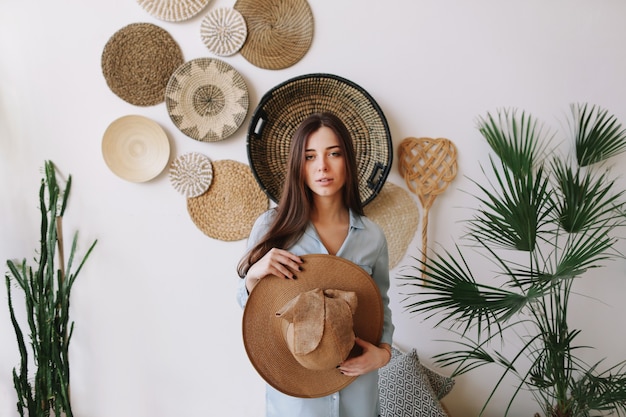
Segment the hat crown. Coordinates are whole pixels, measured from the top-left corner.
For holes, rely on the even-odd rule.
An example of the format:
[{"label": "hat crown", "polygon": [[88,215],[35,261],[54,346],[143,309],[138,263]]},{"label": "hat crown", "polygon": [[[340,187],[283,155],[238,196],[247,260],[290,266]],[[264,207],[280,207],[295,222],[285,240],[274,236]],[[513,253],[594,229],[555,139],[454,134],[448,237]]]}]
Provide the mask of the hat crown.
[{"label": "hat crown", "polygon": [[358,304],[356,292],[332,289],[323,290],[318,287],[298,295],[285,304],[275,315],[284,320],[282,328],[285,341],[294,358],[304,367],[311,370],[328,370],[333,369],[347,358],[354,345],[355,336],[353,328],[353,317]]}]

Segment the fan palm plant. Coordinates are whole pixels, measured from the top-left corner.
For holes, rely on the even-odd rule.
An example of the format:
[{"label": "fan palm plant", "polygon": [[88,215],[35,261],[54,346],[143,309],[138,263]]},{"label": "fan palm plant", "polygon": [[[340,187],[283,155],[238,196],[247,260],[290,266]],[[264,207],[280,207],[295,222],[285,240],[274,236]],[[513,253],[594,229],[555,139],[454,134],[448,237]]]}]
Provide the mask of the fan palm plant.
[{"label": "fan palm plant", "polygon": [[[454,366],[453,375],[459,375],[485,365],[497,364],[504,369],[482,409],[481,415],[506,377],[513,375],[518,382],[506,410],[507,416],[519,391],[530,390],[546,417],[575,417],[606,413],[626,414],[626,361],[605,368],[603,361],[589,364],[580,358],[581,346],[576,343],[581,331],[572,327],[568,319],[568,309],[574,284],[589,270],[603,266],[606,261],[621,256],[615,248],[618,239],[613,232],[625,223],[623,193],[602,162],[626,150],[626,132],[614,117],[601,107],[573,103],[570,124],[575,156],[559,156],[552,144],[554,136],[530,115],[513,110],[501,110],[478,120],[478,129],[493,150],[487,169],[483,169],[487,185],[471,180],[478,188],[476,213],[468,222],[463,244],[457,244],[453,251],[444,250],[415,265],[409,265],[401,275],[407,285],[418,287],[416,291],[410,291],[406,299],[408,311],[436,319],[436,326],[446,326],[459,337],[453,341],[459,348],[434,357],[439,366]],[[494,284],[476,281],[468,252],[481,254],[494,263]],[[505,342],[511,337],[518,337],[513,349]]]},{"label": "fan palm plant", "polygon": [[[5,276],[10,316],[15,332],[21,358],[19,370],[13,369],[13,380],[18,399],[17,408],[21,416],[37,417],[62,416],[72,417],[69,390],[70,377],[69,360],[69,344],[74,326],[69,321],[70,294],[74,282],[96,242],[90,246],[78,266],[74,270],[74,261],[77,245],[77,232],[74,236],[66,267],[63,248],[62,219],[67,203],[71,186],[71,175],[68,179],[63,190],[57,181],[55,167],[51,161],[45,161],[45,176],[40,187],[39,196],[41,219],[41,236],[36,269],[28,265],[25,258],[20,264],[7,260],[9,271]],[[29,352],[23,331],[13,306],[12,286],[13,280],[24,293],[25,308],[29,334],[29,342],[33,356],[29,359]],[[34,362],[36,369],[33,376],[29,372],[28,365]]]}]

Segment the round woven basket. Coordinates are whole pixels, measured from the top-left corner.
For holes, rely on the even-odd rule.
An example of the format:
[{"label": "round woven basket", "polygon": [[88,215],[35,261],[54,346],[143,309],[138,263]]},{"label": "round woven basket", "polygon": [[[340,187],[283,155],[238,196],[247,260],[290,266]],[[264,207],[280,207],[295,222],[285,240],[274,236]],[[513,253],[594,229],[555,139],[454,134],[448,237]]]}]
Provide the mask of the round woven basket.
[{"label": "round woven basket", "polygon": [[104,48],[101,59],[101,64],[104,77],[110,89],[120,98],[131,104],[139,106],[149,106],[161,103],[165,100],[165,90],[169,79],[173,72],[184,62],[182,52],[179,46],[170,34],[165,30],[153,24],[147,23],[136,23],[125,26],[115,33],[109,40]]},{"label": "round woven basket", "polygon": [[233,7],[242,14],[246,22],[248,34],[240,52],[243,57],[255,66],[266,69],[283,69],[291,66],[298,62],[308,51],[312,42],[314,27],[314,21],[311,9],[306,0],[237,0]]},{"label": "round woven basket", "polygon": [[389,266],[390,270],[396,267],[405,255],[409,245],[415,236],[419,222],[420,211],[417,203],[410,193],[403,188],[389,181],[387,181],[381,190],[377,198],[364,209],[365,215],[379,225],[382,229],[387,239],[388,244]]},{"label": "round woven basket", "polygon": [[344,123],[351,134],[357,159],[359,179],[359,190],[362,204],[366,205],[375,198],[385,182],[392,164],[393,152],[391,137],[385,116],[375,100],[360,86],[344,78],[330,74],[310,74],[293,78],[273,88],[263,96],[253,115],[248,129],[247,150],[250,166],[260,186],[275,203],[279,200],[284,182],[288,155],[292,136],[301,121],[314,112],[331,112],[338,116]]},{"label": "round woven basket", "polygon": [[213,142],[222,140],[232,135],[242,124],[248,112],[249,102],[248,89],[242,76],[237,70],[222,60],[210,58],[196,58],[185,63],[175,70],[167,84],[165,94],[167,110],[173,123],[186,135],[196,140],[206,142]]},{"label": "round woven basket", "polygon": [[211,0],[137,0],[137,3],[147,12],[158,19],[171,22],[179,22],[189,19],[197,14],[205,8]]},{"label": "round woven basket", "polygon": [[267,197],[259,188],[246,164],[231,160],[219,160],[213,162],[213,179],[207,191],[200,196],[187,199],[187,207],[189,215],[194,223],[203,233],[212,238],[225,241],[235,241],[247,238],[256,219],[265,211],[269,209],[269,202]]}]

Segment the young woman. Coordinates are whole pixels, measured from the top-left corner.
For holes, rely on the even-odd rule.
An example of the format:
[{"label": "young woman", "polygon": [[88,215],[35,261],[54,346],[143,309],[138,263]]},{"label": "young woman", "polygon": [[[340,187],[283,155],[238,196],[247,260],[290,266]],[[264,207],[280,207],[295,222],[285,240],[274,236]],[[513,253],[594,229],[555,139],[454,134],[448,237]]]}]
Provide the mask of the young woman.
[{"label": "young woman", "polygon": [[351,384],[334,394],[319,398],[295,398],[282,393],[267,385],[266,417],[378,417],[378,369],[390,361],[393,330],[388,294],[389,282],[387,242],[381,228],[364,216],[359,193],[356,158],[349,132],[340,119],[329,113],[317,113],[308,117],[300,124],[292,139],[284,188],[278,206],[261,215],[254,225],[248,240],[248,251],[238,265],[238,273],[242,278],[238,296],[240,304],[243,308],[249,295],[259,281],[270,275],[296,280],[302,263],[301,255],[319,253],[340,256],[360,266],[370,274],[380,289],[384,312],[384,322],[381,343],[377,346],[357,338],[356,343],[364,350],[360,356],[347,359],[337,369],[347,376],[359,376]]}]

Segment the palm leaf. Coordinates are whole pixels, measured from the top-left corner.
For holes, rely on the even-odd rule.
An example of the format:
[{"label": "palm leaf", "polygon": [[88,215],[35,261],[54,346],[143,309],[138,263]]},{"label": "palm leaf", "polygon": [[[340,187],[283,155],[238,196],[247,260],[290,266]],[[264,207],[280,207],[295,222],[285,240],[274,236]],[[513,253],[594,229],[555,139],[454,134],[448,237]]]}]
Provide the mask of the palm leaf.
[{"label": "palm leaf", "polygon": [[623,191],[612,193],[615,186],[615,181],[609,178],[607,172],[595,177],[588,171],[584,173],[579,168],[575,171],[559,159],[552,162],[552,168],[556,178],[561,197],[557,209],[560,223],[564,230],[571,233],[576,233],[589,228],[595,227],[602,222],[604,227],[606,218],[617,219],[623,221],[623,217],[620,212],[624,204],[621,199],[624,193]]},{"label": "palm leaf", "polygon": [[573,132],[575,141],[577,162],[581,166],[586,166],[603,161],[609,158],[619,154],[626,150],[626,131],[617,120],[615,116],[608,113],[608,111],[597,106],[590,106],[587,104],[571,104]]},{"label": "palm leaf", "polygon": [[500,323],[504,322],[517,313],[525,306],[528,300],[525,295],[497,287],[477,283],[467,267],[464,256],[457,246],[458,257],[464,262],[462,266],[453,255],[445,251],[446,256],[438,255],[434,258],[428,258],[428,268],[417,268],[420,272],[420,277],[424,274],[426,278],[422,279],[410,274],[399,277],[412,281],[412,285],[423,288],[422,297],[418,300],[407,305],[407,309],[413,313],[430,312],[430,318],[436,314],[442,314],[442,318],[438,324],[450,320],[454,322],[465,324],[463,333],[473,326],[477,326],[479,334],[484,328],[490,333],[492,326],[497,326],[500,333]]},{"label": "palm leaf", "polygon": [[496,118],[488,112],[486,118],[479,118],[478,129],[499,158],[516,176],[528,176],[540,160],[551,140],[551,135],[531,116],[524,112],[518,117],[516,110],[499,110]]},{"label": "palm leaf", "polygon": [[553,206],[549,189],[549,180],[544,175],[544,170],[540,167],[534,175],[516,176],[506,169],[498,169],[495,162],[491,159],[491,164],[497,183],[492,186],[492,191],[474,181],[476,185],[482,192],[485,197],[477,197],[483,207],[477,210],[478,214],[470,222],[468,237],[472,238],[502,246],[527,251],[534,250],[538,231],[549,221]]}]

